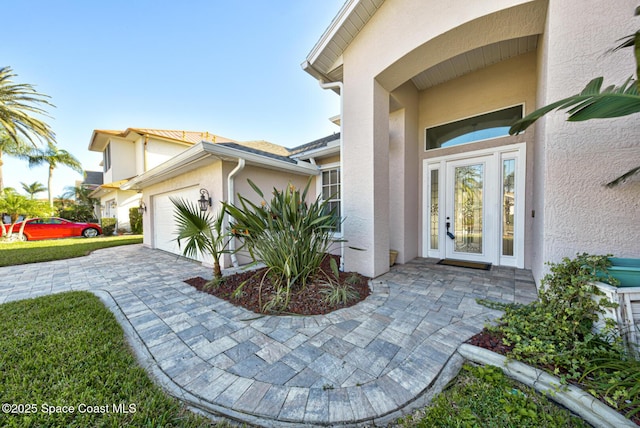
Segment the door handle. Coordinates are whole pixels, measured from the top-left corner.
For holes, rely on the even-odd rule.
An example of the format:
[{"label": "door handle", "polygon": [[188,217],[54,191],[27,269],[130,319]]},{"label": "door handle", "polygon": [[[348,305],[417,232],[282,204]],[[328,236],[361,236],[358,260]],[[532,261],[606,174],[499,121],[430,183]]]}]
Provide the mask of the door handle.
[{"label": "door handle", "polygon": [[446,233],[449,238],[454,239],[455,239],[455,235],[452,233],[450,231],[451,224],[449,220],[450,220],[450,217],[447,217],[446,220]]}]

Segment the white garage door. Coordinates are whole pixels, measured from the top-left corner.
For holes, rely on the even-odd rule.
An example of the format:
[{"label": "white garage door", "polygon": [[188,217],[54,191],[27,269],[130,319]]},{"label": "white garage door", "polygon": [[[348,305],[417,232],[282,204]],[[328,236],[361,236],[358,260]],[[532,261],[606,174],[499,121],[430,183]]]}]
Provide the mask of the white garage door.
[{"label": "white garage door", "polygon": [[[195,203],[199,198],[199,187],[188,188],[153,196],[153,213],[154,247],[166,251],[180,255],[182,255],[182,250],[178,247],[178,243],[175,239],[177,235],[177,229],[174,217],[175,213],[174,206],[170,199],[171,197],[176,198],[181,198]],[[202,261],[202,256],[198,255],[197,260]],[[186,244],[182,243],[183,248]]]}]

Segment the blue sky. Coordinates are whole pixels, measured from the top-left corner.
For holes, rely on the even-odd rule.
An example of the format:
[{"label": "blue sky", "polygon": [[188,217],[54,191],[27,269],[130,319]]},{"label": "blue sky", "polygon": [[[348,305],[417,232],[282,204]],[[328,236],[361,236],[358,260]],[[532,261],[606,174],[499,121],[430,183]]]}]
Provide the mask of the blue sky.
[{"label": "blue sky", "polygon": [[[224,0],[188,0],[183,2],[159,0],[114,0],[106,1],[68,0],[23,0],[2,3],[3,46],[0,50],[0,66],[10,66],[17,75],[15,83],[31,83],[40,92],[51,96],[56,108],[49,110],[54,119],[47,120],[56,134],[59,148],[68,150],[80,160],[86,170],[100,170],[101,154],[87,151],[93,129],[124,129],[131,127],[207,131],[238,140],[266,140],[289,148],[340,131],[327,118],[339,114],[339,97],[331,91],[322,90],[314,79],[299,66],[340,9],[345,0]],[[4,183],[21,191],[20,182],[47,182],[47,168],[28,169],[25,162],[5,156]],[[64,166],[54,172],[54,196],[61,194],[65,186],[72,185],[81,176]]]}]

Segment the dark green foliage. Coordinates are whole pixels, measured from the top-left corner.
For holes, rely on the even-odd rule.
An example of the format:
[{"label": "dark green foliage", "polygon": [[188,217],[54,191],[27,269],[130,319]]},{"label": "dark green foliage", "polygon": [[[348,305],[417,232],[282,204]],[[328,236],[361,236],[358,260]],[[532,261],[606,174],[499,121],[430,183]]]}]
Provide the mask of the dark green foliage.
[{"label": "dark green foliage", "polygon": [[94,211],[93,206],[91,206],[80,204],[75,204],[59,209],[57,216],[71,221],[78,222],[95,222],[95,215]]},{"label": "dark green foliage", "polygon": [[595,359],[591,361],[588,368],[579,381],[586,385],[588,391],[596,397],[601,397],[612,407],[619,410],[630,418],[640,413],[640,361],[630,353],[620,355],[614,355]]},{"label": "dark green foliage", "polygon": [[115,218],[103,217],[101,220],[101,226],[103,230],[103,235],[106,236],[111,236],[114,234],[116,225],[116,220]]},{"label": "dark green foliage", "polygon": [[139,211],[140,210],[136,207],[129,209],[129,217],[131,228],[131,232],[135,234],[143,234],[143,218]]},{"label": "dark green foliage", "polygon": [[[310,278],[320,273],[320,268],[322,261],[334,242],[333,233],[340,220],[334,211],[329,212],[327,203],[318,197],[313,203],[307,204],[306,200],[310,179],[302,193],[292,185],[283,190],[273,189],[271,201],[268,203],[264,200],[258,205],[238,194],[240,206],[225,205],[225,209],[234,219],[231,225],[231,234],[240,239],[255,261],[265,263],[276,288],[276,292],[267,304],[269,309],[284,310],[288,307],[290,291],[304,287]],[[264,193],[249,179],[250,184],[260,198],[264,198]]]},{"label": "dark green foliage", "polygon": [[613,306],[604,299],[597,301],[591,297],[602,294],[593,284],[596,279],[595,268],[606,269],[609,256],[593,256],[582,254],[573,259],[565,258],[558,264],[549,264],[551,272],[542,279],[542,288],[539,294],[540,300],[528,305],[506,305],[504,314],[498,321],[498,326],[488,326],[489,329],[503,334],[505,344],[513,346],[510,357],[538,366],[554,367],[556,373],[567,379],[577,379],[591,359],[609,352],[617,352],[617,347],[613,347],[608,341],[610,337],[593,331],[593,325],[606,306]]}]

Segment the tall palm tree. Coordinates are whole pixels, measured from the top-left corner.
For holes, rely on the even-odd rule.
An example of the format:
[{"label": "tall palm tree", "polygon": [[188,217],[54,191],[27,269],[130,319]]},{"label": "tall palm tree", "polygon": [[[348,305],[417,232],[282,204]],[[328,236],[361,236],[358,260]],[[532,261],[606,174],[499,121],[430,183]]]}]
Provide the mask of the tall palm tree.
[{"label": "tall palm tree", "polygon": [[30,184],[27,184],[23,182],[19,183],[21,184],[23,189],[26,193],[30,195],[30,199],[34,199],[35,194],[36,194],[44,191],[48,189],[41,183],[36,181]]},{"label": "tall palm tree", "polygon": [[1,67],[0,72],[0,192],[4,187],[2,172],[2,154],[25,150],[27,140],[36,148],[36,141],[40,142],[55,143],[55,135],[47,123],[32,116],[34,114],[48,116],[44,107],[56,107],[48,101],[49,96],[39,93],[29,84],[19,84],[13,83],[12,78],[17,76],[10,67]]},{"label": "tall palm tree", "polygon": [[48,116],[44,107],[56,107],[47,100],[51,97],[36,91],[31,84],[14,84],[11,78],[18,77],[9,66],[0,68],[0,126],[16,144],[20,143],[18,135],[22,136],[35,145],[34,136],[41,142],[55,142],[55,136],[48,124],[30,115],[33,113]]},{"label": "tall palm tree", "polygon": [[49,164],[48,187],[49,206],[53,209],[52,178],[54,169],[59,165],[64,165],[82,174],[84,171],[79,160],[66,150],[58,149],[54,144],[48,144],[47,149],[33,149],[25,156],[28,160],[30,167],[39,166],[43,164]]},{"label": "tall palm tree", "polygon": [[[622,42],[610,51],[617,51],[624,48],[633,48],[636,65],[636,79],[630,78],[620,86],[612,85],[602,89],[603,77],[599,77],[590,81],[580,93],[555,102],[536,110],[513,124],[509,131],[511,135],[521,133],[541,117],[554,110],[567,110],[568,116],[567,121],[584,121],[593,119],[612,118],[620,117],[640,112],[640,30],[635,33],[621,39]],[[633,168],[611,182],[607,183],[607,187],[613,187],[625,181],[632,176],[640,173],[640,166]],[[640,5],[635,9],[635,16],[640,16]]]}]

